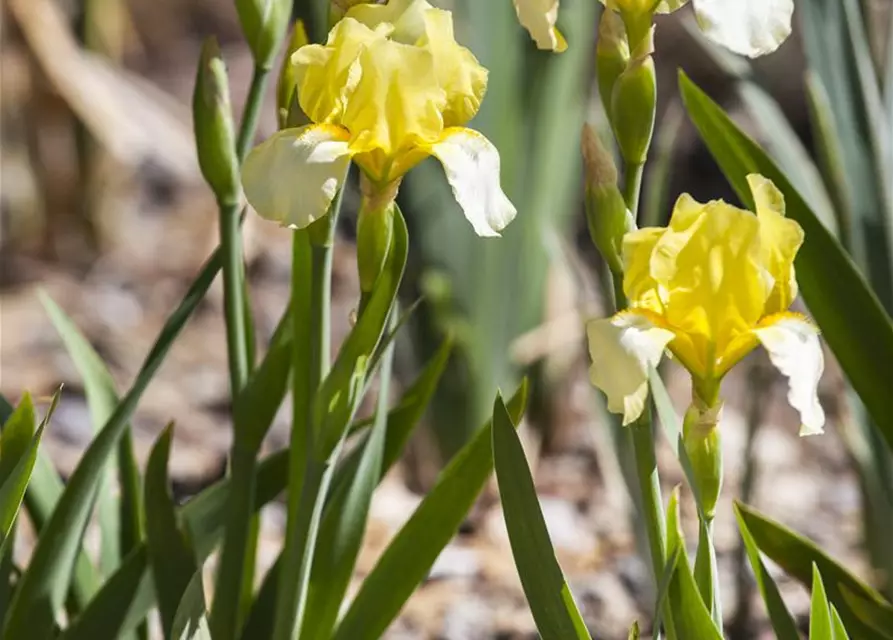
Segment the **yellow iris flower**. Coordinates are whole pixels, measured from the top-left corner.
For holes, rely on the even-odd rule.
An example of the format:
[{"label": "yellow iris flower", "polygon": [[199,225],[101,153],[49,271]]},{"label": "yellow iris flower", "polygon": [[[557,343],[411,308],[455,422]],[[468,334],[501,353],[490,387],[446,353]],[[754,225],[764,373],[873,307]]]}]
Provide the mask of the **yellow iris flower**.
[{"label": "yellow iris flower", "polygon": [[587,328],[592,364],[590,375],[593,384],[606,392],[609,410],[623,415],[625,425],[641,416],[647,397],[647,370],[656,365],[667,348],[692,375],[695,398],[708,407],[718,406],[719,384],[725,373],[760,343],[767,349],[772,363],[789,379],[788,401],[801,415],[801,434],[820,433],[824,423],[824,414],[817,398],[817,386],[824,366],[817,328],[801,315],[787,311],[797,293],[793,262],[805,234],[797,223],[784,217],[784,198],[770,180],[758,175],[749,175],[748,181],[756,203],[756,215],[716,200],[702,205],[686,194],[678,199],[668,228],[645,228],[627,233],[623,240],[624,288],[630,307],[610,318],[590,321]]},{"label": "yellow iris flower", "polygon": [[499,187],[500,158],[496,149],[482,134],[462,126],[477,113],[487,85],[487,73],[470,51],[454,41],[451,12],[436,9],[423,0],[392,0],[386,5],[358,4],[350,8],[330,32],[325,45],[305,45],[292,55],[300,107],[314,124],[280,131],[251,151],[244,164],[242,178],[247,199],[261,216],[300,229],[324,215],[340,186],[351,158],[359,166],[373,191],[393,199],[402,176],[427,156],[439,158],[458,203],[479,236],[495,236],[514,218],[516,210]]},{"label": "yellow iris flower", "polygon": [[[770,53],[779,47],[791,33],[791,20],[794,8],[793,0],[691,0],[700,29],[709,39],[741,55],[756,57]],[[539,48],[559,51],[563,49],[563,39],[555,27],[558,13],[559,0],[513,0],[521,23],[530,33]],[[689,0],[601,0],[608,8],[619,11],[625,19],[634,22],[644,18],[649,24],[654,13],[669,13],[686,4]]]}]

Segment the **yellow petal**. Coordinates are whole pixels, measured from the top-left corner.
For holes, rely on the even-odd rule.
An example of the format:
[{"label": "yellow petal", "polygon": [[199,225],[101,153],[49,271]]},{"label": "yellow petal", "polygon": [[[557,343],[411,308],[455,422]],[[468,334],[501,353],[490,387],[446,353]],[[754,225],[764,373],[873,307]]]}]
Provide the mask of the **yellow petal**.
[{"label": "yellow petal", "polygon": [[280,131],[255,148],[248,154],[242,169],[242,181],[247,200],[262,217],[293,228],[305,227],[326,213],[345,176],[350,159],[346,131],[333,125],[315,125]]},{"label": "yellow petal", "polygon": [[798,222],[784,218],[785,208],[783,195],[771,181],[759,174],[750,174],[747,179],[756,204],[756,210],[760,228],[761,262],[774,279],[774,286],[763,313],[768,315],[786,310],[797,296],[797,286],[794,268],[794,259],[804,239],[804,233]]},{"label": "yellow petal", "polygon": [[664,228],[644,228],[627,233],[623,238],[622,255],[624,267],[624,279],[623,286],[625,295],[631,304],[638,307],[644,307],[659,313],[663,311],[658,292],[657,283],[651,275],[651,261],[654,248],[666,231]]},{"label": "yellow petal", "polygon": [[623,415],[623,425],[629,425],[643,413],[648,393],[648,369],[657,365],[667,345],[674,337],[674,332],[657,326],[647,316],[631,311],[620,313],[611,318],[590,321],[586,327],[592,364],[589,371],[591,383],[606,393],[608,411]]},{"label": "yellow petal", "polygon": [[[387,156],[405,149],[438,139],[443,129],[441,110],[445,107],[445,94],[438,84],[434,72],[433,55],[426,49],[382,39],[369,42],[359,55],[360,78],[346,106],[341,122],[352,133],[351,148],[357,153],[378,148]],[[390,181],[400,176],[375,176]]]},{"label": "yellow petal", "polygon": [[791,21],[794,8],[794,0],[692,0],[698,22],[703,33],[711,40],[739,54],[753,58],[773,52],[787,39],[791,32]]},{"label": "yellow petal", "polygon": [[520,23],[530,34],[539,49],[561,52],[566,49],[566,41],[556,27],[559,5],[559,0],[513,0]]},{"label": "yellow petal", "polygon": [[375,31],[351,18],[345,18],[337,23],[330,33],[326,45],[310,45],[299,48],[291,57],[291,63],[294,67],[299,103],[305,114],[315,123],[338,123],[348,99],[360,78],[358,59],[360,52],[372,41],[385,39],[389,25]]},{"label": "yellow petal", "polygon": [[801,423],[800,435],[822,434],[825,418],[824,412],[818,400],[817,389],[824,367],[823,354],[818,337],[818,329],[803,317],[792,313],[781,313],[764,320],[754,332],[768,352],[772,363],[789,381],[788,403],[800,413]]},{"label": "yellow petal", "polygon": [[502,190],[500,184],[500,160],[498,151],[488,139],[474,130],[461,128],[447,128],[438,142],[430,146],[430,153],[441,161],[456,200],[477,234],[481,236],[496,236],[516,216],[516,210]]},{"label": "yellow petal", "polygon": [[428,48],[432,52],[438,84],[445,91],[447,103],[443,113],[444,127],[459,126],[471,120],[478,111],[487,87],[488,72],[469,50],[455,41],[451,14],[447,11],[436,9],[430,9],[424,12],[424,33],[417,44]]},{"label": "yellow petal", "polygon": [[689,0],[601,0],[608,8],[631,14],[660,13],[664,14],[671,13],[682,6],[686,5]]}]

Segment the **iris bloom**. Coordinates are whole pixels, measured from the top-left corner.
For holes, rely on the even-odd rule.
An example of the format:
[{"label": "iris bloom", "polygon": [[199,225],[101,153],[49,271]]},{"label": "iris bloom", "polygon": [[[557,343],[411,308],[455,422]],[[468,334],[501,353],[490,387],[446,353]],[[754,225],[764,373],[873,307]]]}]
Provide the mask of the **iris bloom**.
[{"label": "iris bloom", "polygon": [[261,216],[294,228],[302,228],[324,215],[340,186],[351,158],[361,168],[365,179],[364,192],[391,202],[403,175],[427,156],[439,158],[457,200],[477,234],[494,237],[513,219],[516,211],[501,189],[499,180],[500,162],[497,150],[482,134],[462,126],[476,114],[486,89],[487,73],[469,50],[455,43],[451,13],[431,7],[425,0],[392,0],[386,5],[353,5],[331,31],[325,45],[306,45],[292,54],[299,104],[313,124],[280,131],[250,152],[243,168],[243,184],[247,198]]},{"label": "iris bloom", "polygon": [[[711,40],[741,55],[756,57],[770,53],[779,47],[791,33],[791,19],[794,8],[793,0],[691,0],[701,31]],[[563,39],[555,27],[558,11],[559,0],[513,0],[521,23],[530,33],[539,48],[560,51],[563,47]],[[650,24],[653,13],[669,13],[686,4],[689,0],[600,0],[609,8],[620,12],[627,23],[645,21]]]},{"label": "iris bloom", "polygon": [[760,175],[749,175],[748,180],[756,205],[756,215],[716,200],[702,205],[686,194],[678,199],[668,228],[645,228],[627,233],[623,240],[624,288],[630,307],[610,318],[591,321],[587,328],[592,364],[590,371],[591,382],[606,393],[609,411],[623,415],[625,425],[641,416],[647,397],[647,370],[657,365],[666,348],[692,374],[696,405],[718,407],[719,385],[724,375],[757,345],[765,347],[774,366],[789,379],[788,401],[801,415],[801,435],[822,432],[824,414],[817,397],[817,385],[823,370],[823,357],[816,327],[801,315],[787,311],[797,293],[793,261],[805,235],[797,222],[785,218],[783,196],[771,182]]}]

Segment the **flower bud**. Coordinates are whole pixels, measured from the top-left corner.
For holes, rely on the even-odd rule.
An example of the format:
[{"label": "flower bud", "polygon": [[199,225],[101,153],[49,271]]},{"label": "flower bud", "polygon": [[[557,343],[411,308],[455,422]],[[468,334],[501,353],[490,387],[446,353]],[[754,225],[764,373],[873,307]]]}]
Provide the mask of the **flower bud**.
[{"label": "flower bud", "polygon": [[235,4],[242,30],[253,55],[256,66],[267,70],[272,67],[280,43],[285,34],[292,8],[292,0],[235,0]]},{"label": "flower bud", "polygon": [[372,184],[362,173],[360,181],[362,197],[357,224],[357,258],[361,291],[364,296],[372,291],[375,282],[383,269],[392,243],[395,200],[399,182],[390,184],[383,190]]},{"label": "flower bud", "polygon": [[686,413],[683,424],[683,441],[685,449],[691,463],[700,496],[705,518],[711,519],[714,517],[716,504],[721,490],[723,465],[720,434],[717,427],[721,414],[723,404],[719,400],[712,406],[708,406],[696,396]]},{"label": "flower bud", "polygon": [[296,127],[308,124],[309,120],[299,106],[297,96],[297,80],[295,67],[291,63],[291,57],[294,52],[309,43],[305,27],[303,21],[297,20],[294,24],[288,44],[286,53],[282,62],[277,84],[277,115],[279,128]]},{"label": "flower bud", "polygon": [[616,81],[612,90],[611,103],[611,123],[624,160],[630,164],[644,164],[650,144],[653,132],[656,112],[656,78],[653,57],[653,28],[633,54],[626,68]]},{"label": "flower bud", "polygon": [[596,52],[596,67],[599,92],[605,110],[610,120],[612,109],[612,92],[617,79],[626,68],[630,58],[630,52],[624,24],[619,14],[614,11],[608,10],[602,12],[598,30],[598,38]]},{"label": "flower bud", "polygon": [[366,3],[376,3],[376,0],[331,0],[329,18],[330,26],[334,26],[336,22],[343,18],[347,11],[355,5]]},{"label": "flower bud", "polygon": [[199,166],[204,177],[220,202],[235,203],[238,199],[240,191],[239,165],[235,149],[235,139],[226,69],[215,38],[211,37],[204,42],[199,63],[193,97],[193,116]]},{"label": "flower bud", "polygon": [[604,146],[596,133],[590,125],[586,124],[583,129],[582,140],[582,149],[584,164],[586,196],[586,215],[591,238],[613,273],[619,276],[623,271],[622,258],[622,241],[625,234],[635,228],[634,220],[625,203],[617,184],[617,172],[612,155]]}]

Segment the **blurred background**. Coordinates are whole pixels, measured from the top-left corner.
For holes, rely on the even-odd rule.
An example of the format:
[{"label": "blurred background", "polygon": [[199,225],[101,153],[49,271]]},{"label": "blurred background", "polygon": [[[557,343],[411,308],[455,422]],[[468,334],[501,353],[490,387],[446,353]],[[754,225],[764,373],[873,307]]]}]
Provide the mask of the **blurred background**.
[{"label": "blurred background", "polygon": [[[510,0],[439,0],[434,4],[455,11],[457,36],[490,70],[489,92],[473,125],[500,147],[503,185],[520,212],[501,240],[478,239],[457,209],[437,163],[425,163],[409,175],[399,197],[410,226],[410,262],[403,294],[407,303],[423,299],[397,346],[397,379],[408,381],[448,335],[457,347],[428,417],[402,462],[377,493],[358,571],[366,572],[443,465],[485,419],[497,387],[510,393],[526,373],[534,382],[534,400],[522,432],[552,539],[587,622],[598,638],[624,638],[631,621],[650,619],[651,597],[647,566],[638,557],[633,509],[624,474],[624,439],[588,382],[583,321],[603,313],[605,269],[589,240],[583,209],[580,131],[584,121],[606,130],[593,77],[593,48],[600,5],[594,0],[562,0],[559,24],[571,47],[561,56],[538,51],[517,23]],[[78,376],[36,295],[42,289],[74,317],[125,389],[166,318],[217,243],[216,206],[197,169],[189,105],[201,41],[215,34],[227,61],[236,117],[247,92],[253,65],[230,0],[7,0],[0,25],[2,144],[0,159],[0,392],[14,400],[26,389],[41,397],[67,385],[45,445],[63,475],[70,473],[93,434]],[[722,424],[727,476],[716,532],[727,619],[736,638],[772,637],[742,563],[730,500],[739,496],[813,539],[869,579],[873,556],[865,551],[863,496],[848,423],[843,380],[831,356],[820,391],[830,421],[825,436],[801,440],[781,382],[759,352],[731,374],[724,387],[727,402]],[[687,8],[657,21],[658,124],[644,186],[644,219],[662,225],[682,190],[702,199],[735,198],[683,113],[675,85],[681,67],[784,165],[815,157],[804,79],[807,65],[801,23],[779,52],[755,64],[730,59],[705,45]],[[177,421],[171,466],[177,497],[184,499],[223,474],[231,435],[221,290],[217,282],[153,381],[133,421],[135,443],[142,460],[165,423]],[[494,486],[489,488],[389,634],[388,638],[535,638],[513,563]],[[290,233],[250,215],[246,221],[245,250],[258,334],[263,348],[288,300]],[[335,255],[334,342],[345,334],[359,297],[353,241],[357,195],[353,184],[347,192]],[[284,528],[284,507],[273,503],[264,513],[261,565],[272,561]],[[689,403],[688,381],[669,364],[668,385],[680,412]],[[658,455],[667,487],[682,482],[682,471],[663,441]],[[809,606],[806,591],[779,576],[792,610],[803,615]],[[862,6],[870,24],[889,24],[890,1],[870,0]],[[268,437],[268,451],[286,444],[290,417],[282,411]],[[275,131],[275,87],[270,85],[258,139]],[[883,60],[885,28],[867,34],[867,47]],[[819,202],[824,197],[807,176],[793,182]],[[301,0],[294,13],[315,24]]]}]

